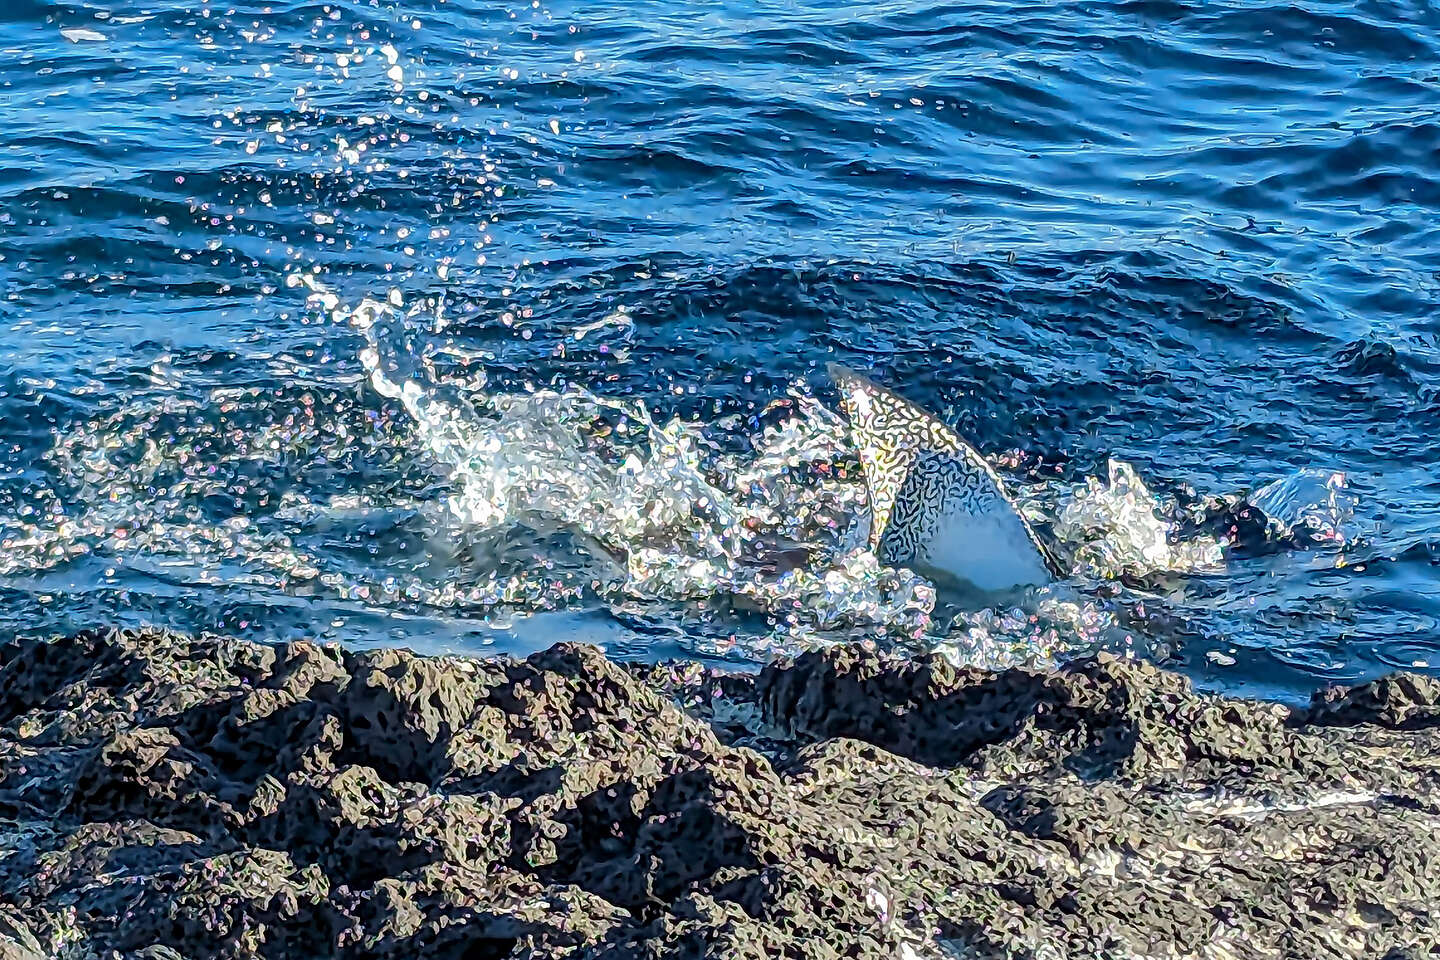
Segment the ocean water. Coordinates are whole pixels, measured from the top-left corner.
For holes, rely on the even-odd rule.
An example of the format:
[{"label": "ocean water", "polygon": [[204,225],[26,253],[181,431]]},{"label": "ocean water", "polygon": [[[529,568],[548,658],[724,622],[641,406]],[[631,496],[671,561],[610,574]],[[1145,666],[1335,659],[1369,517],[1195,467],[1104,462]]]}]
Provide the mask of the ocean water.
[{"label": "ocean water", "polygon": [[[806,646],[854,637],[983,664],[1060,658],[1105,647],[1186,669],[1202,686],[1284,698],[1402,668],[1440,671],[1440,8],[1421,2],[675,2],[179,2],[47,4],[14,0],[0,19],[0,632],[49,633],[102,623],[149,623],[277,640],[303,636],[434,650],[525,653],[559,639],[585,639],[627,658],[694,656],[744,666]],[[823,366],[833,359],[863,370],[937,412],[991,460],[1072,572],[1057,585],[981,609],[951,608],[911,570],[883,568],[865,549],[866,499]]]}]

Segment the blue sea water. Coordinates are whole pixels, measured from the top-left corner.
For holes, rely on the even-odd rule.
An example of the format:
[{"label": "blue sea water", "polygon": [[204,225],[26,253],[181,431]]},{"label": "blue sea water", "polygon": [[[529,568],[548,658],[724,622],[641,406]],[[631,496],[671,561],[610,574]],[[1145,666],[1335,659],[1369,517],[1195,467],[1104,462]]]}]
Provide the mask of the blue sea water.
[{"label": "blue sea water", "polygon": [[[0,630],[37,633],[115,622],[443,650],[525,652],[560,638],[587,639],[625,657],[703,656],[748,665],[782,650],[854,636],[988,662],[1114,646],[1184,668],[1205,686],[1287,698],[1400,668],[1440,671],[1440,8],[1421,2],[674,2],[179,2],[51,4],[15,0],[0,15]],[[940,414],[995,463],[1074,573],[1054,587],[986,609],[947,611],[910,571],[883,569],[863,550],[864,500],[822,370],[831,359],[865,370]]]}]

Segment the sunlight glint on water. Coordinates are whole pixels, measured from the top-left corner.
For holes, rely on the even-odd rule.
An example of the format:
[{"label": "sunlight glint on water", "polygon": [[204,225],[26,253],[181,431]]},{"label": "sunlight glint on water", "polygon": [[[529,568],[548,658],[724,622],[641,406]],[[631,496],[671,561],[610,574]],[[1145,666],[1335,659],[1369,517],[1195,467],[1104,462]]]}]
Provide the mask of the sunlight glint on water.
[{"label": "sunlight glint on water", "polygon": [[[1285,694],[1395,666],[1437,667],[1440,354],[1434,341],[1436,218],[1433,47],[1423,34],[1299,7],[1092,10],[1063,4],[1028,12],[1022,39],[1007,8],[776,6],[764,36],[675,5],[335,4],[236,10],[160,2],[141,16],[41,12],[0,26],[14,60],[0,117],[11,140],[0,188],[1,577],[17,628],[66,629],[105,617],[256,634],[525,650],[561,636],[601,637],[640,658],[696,651],[744,660],[846,636],[946,649],[970,663],[1057,656],[1102,645],[1175,659],[1208,682]],[[866,504],[820,368],[831,357],[863,368],[939,413],[1001,465],[1030,515],[1070,561],[1074,575],[1047,591],[984,611],[952,611],[909,571],[882,569],[863,548]],[[1236,109],[1263,94],[1267,113]]]}]

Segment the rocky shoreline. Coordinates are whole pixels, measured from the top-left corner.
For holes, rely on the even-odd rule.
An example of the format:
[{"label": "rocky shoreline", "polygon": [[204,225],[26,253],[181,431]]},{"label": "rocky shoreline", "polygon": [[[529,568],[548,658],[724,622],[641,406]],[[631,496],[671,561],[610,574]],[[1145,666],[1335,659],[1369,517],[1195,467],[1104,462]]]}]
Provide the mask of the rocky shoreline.
[{"label": "rocky shoreline", "polygon": [[524,660],[479,660],[106,630],[55,641],[11,641],[0,656],[0,957],[183,958],[534,957],[1421,958],[1440,950],[1440,680],[1406,674],[1318,697],[1306,710],[1198,695],[1183,678],[1140,663],[1099,657],[1051,673],[960,671],[938,659],[902,663],[854,646],[808,655],[753,676],[718,675],[691,664],[624,666],[585,646],[560,645]]}]

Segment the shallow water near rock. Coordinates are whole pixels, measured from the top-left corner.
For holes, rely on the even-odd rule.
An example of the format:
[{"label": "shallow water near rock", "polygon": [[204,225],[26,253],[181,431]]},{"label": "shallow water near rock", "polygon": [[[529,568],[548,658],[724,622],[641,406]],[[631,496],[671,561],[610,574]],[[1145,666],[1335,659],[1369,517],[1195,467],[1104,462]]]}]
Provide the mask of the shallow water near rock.
[{"label": "shallow water near rock", "polygon": [[[776,653],[856,638],[987,666],[1122,650],[1182,668],[1205,687],[1297,701],[1317,687],[1403,669],[1440,671],[1440,171],[1440,15],[1424,4],[735,4],[189,3],[17,5],[0,26],[0,627],[7,632],[68,632],[102,622],[218,631],[258,640],[331,637],[353,646],[525,654],[573,637],[636,661],[699,656],[754,670]],[[865,498],[822,370],[830,359],[867,371],[940,415],[993,461],[1072,572],[1053,588],[997,606],[948,612],[922,577],[882,567],[864,550]]]}]

